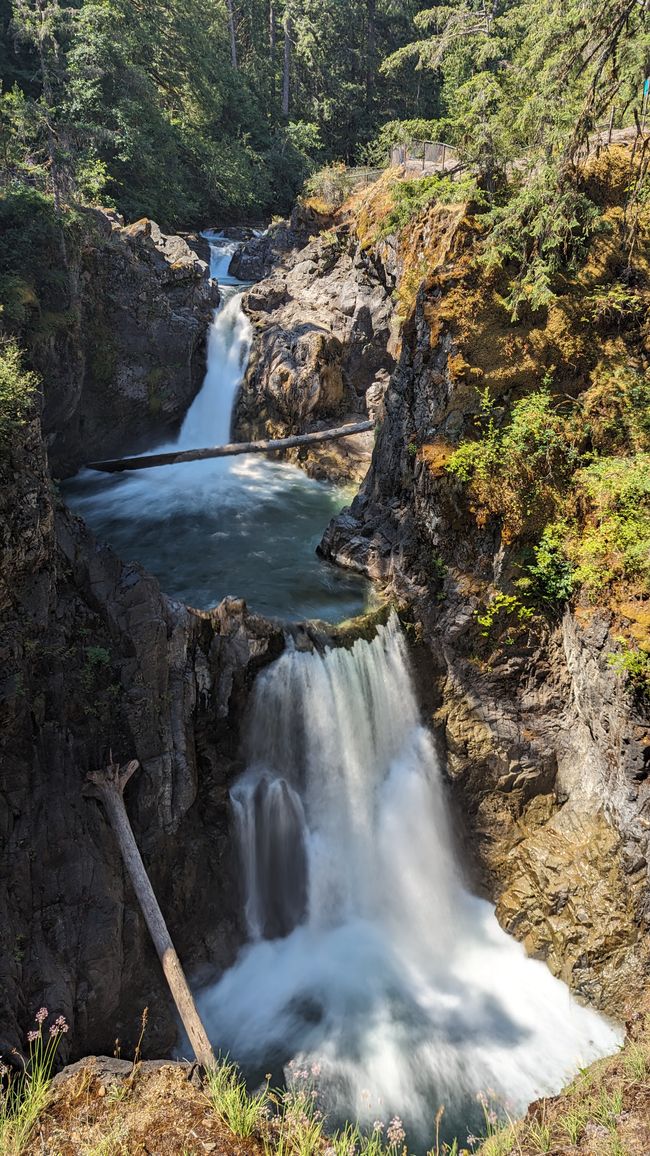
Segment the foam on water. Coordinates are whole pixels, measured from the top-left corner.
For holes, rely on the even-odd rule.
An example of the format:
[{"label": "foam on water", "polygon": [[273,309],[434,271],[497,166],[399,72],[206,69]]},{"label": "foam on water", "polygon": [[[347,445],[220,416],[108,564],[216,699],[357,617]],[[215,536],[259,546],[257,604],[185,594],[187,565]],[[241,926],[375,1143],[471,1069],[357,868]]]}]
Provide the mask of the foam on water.
[{"label": "foam on water", "polygon": [[444,1103],[446,1136],[481,1128],[482,1112],[476,1096],[482,1092],[520,1112],[533,1098],[556,1091],[578,1067],[616,1048],[620,1032],[594,1011],[577,1004],[566,987],[499,927],[492,906],[466,890],[454,851],[444,785],[429,734],[420,724],[400,628],[395,618],[371,642],[357,641],[352,650],[334,649],[323,655],[288,651],[257,679],[247,740],[248,768],[233,790],[234,814],[241,854],[250,940],[235,964],[198,1002],[216,1045],[242,1062],[254,1076],[316,1070],[319,1095],[332,1120],[358,1119],[369,1125],[399,1115],[409,1127],[411,1139],[423,1145],[431,1140],[436,1109]]}]

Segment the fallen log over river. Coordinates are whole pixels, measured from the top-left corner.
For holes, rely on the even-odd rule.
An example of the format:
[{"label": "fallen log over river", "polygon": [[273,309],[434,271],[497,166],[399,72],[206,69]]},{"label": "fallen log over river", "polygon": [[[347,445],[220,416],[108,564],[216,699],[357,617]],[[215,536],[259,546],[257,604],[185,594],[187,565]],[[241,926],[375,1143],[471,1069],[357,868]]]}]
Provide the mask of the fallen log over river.
[{"label": "fallen log over river", "polygon": [[336,439],[369,431],[374,428],[374,422],[367,420],[362,422],[348,424],[340,427],[277,439],[267,439],[241,443],[235,443],[198,449],[147,455],[88,463],[87,468],[103,472],[117,472],[150,468],[206,459],[256,453],[274,452]]}]

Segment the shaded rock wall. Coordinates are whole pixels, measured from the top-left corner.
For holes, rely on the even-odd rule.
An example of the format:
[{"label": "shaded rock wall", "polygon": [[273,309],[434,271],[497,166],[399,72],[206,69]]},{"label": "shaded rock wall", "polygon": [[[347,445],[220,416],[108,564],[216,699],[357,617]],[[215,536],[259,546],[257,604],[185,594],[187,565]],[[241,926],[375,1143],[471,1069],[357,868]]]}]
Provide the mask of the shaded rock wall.
[{"label": "shaded rock wall", "polygon": [[55,500],[49,481],[37,418],[2,462],[0,629],[2,660],[0,750],[0,1053],[21,1044],[37,1005],[68,1016],[72,1029],[64,1042],[73,1055],[111,1050],[117,1036],[127,1049],[136,1041],[141,1008],[150,1007],[145,1051],[163,1055],[175,1041],[176,1029],[162,974],[101,807],[80,794],[86,771],[105,762],[111,749],[115,758],[138,757],[142,766],[127,790],[127,806],[144,858],[180,954],[192,970],[227,965],[241,940],[239,881],[229,830],[228,783],[239,768],[239,726],[255,670],[281,652],[284,642],[279,628],[248,614],[243,604],[230,599],[210,613],[196,613],[162,595],[155,581],[136,565],[125,565]]},{"label": "shaded rock wall", "polygon": [[49,338],[31,352],[45,384],[43,423],[53,475],[63,477],[75,472],[84,462],[142,448],[176,428],[200,386],[205,372],[205,340],[213,309],[218,302],[218,288],[208,277],[208,267],[181,237],[165,236],[154,222],[144,219],[125,228],[116,214],[89,209],[83,236],[74,250],[69,251],[66,275],[69,298],[65,327],[54,327]]}]

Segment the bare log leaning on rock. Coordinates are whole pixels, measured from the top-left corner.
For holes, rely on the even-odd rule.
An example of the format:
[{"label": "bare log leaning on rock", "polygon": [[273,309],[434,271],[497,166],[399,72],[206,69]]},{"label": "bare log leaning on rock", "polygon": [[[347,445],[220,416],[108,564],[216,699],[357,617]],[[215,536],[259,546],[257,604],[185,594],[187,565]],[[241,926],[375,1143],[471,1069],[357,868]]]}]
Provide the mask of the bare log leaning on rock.
[{"label": "bare log leaning on rock", "polygon": [[123,799],[124,787],[140,764],[136,759],[123,766],[111,762],[106,768],[88,773],[83,793],[101,799],[117,839],[119,848],[159,957],[174,1001],[199,1064],[206,1069],[215,1068],[216,1062],[211,1045],[199,1015],[135,840]]},{"label": "bare log leaning on rock", "polygon": [[149,468],[192,461],[254,453],[273,452],[340,438],[372,430],[374,426],[373,421],[364,421],[335,428],[278,439],[269,439],[240,443],[234,443],[200,449],[109,460],[88,463],[87,468],[103,472],[116,472]]}]

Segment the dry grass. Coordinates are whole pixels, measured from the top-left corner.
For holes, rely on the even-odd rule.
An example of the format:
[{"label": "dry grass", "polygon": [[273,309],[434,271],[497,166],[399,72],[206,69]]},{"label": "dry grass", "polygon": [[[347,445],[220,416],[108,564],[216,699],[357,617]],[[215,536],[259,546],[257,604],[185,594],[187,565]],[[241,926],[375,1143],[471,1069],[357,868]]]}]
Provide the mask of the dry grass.
[{"label": "dry grass", "polygon": [[188,1081],[188,1068],[171,1064],[153,1068],[147,1065],[136,1068],[132,1079],[103,1081],[98,1077],[91,1058],[80,1071],[54,1088],[50,1105],[42,1115],[25,1152],[29,1156],[151,1156],[204,1156],[209,1152],[226,1153],[230,1156],[261,1156],[263,1149],[260,1141],[252,1137],[242,1141],[234,1135],[213,1110],[205,1092]]}]

